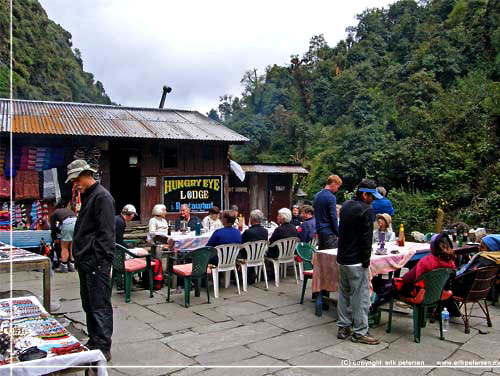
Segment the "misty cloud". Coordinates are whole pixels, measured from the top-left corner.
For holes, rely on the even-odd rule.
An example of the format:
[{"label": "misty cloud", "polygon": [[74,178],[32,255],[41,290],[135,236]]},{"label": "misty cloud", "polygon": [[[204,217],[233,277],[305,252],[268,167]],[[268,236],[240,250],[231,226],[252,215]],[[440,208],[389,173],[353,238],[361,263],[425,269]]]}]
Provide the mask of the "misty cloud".
[{"label": "misty cloud", "polygon": [[239,95],[242,91],[240,81],[245,71],[255,67],[262,73],[267,65],[288,63],[290,55],[305,53],[311,36],[323,33],[329,45],[333,46],[346,36],[345,27],[356,24],[355,16],[367,8],[387,6],[392,0],[357,0],[348,2],[313,0],[308,2],[290,1],[285,2],[256,0],[252,2],[227,1],[188,1],[178,2],[155,0],[144,1],[134,0],[113,0],[109,1],[91,0],[39,0],[50,17],[73,35],[73,47],[80,49],[84,62],[84,69],[94,74],[96,80],[101,81],[112,101],[123,105],[158,107],[163,85],[167,84],[173,88],[173,92],[167,96],[166,107],[198,110],[203,113],[218,105],[219,96],[226,94]]}]

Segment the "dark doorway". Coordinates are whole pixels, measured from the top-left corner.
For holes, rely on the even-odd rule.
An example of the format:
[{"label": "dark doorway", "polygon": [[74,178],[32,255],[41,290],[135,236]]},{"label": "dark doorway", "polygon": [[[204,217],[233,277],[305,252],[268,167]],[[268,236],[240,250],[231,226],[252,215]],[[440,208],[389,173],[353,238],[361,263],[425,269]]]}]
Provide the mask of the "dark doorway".
[{"label": "dark doorway", "polygon": [[141,159],[140,150],[137,146],[137,143],[125,142],[120,142],[110,143],[110,187],[111,193],[115,200],[116,208],[118,214],[126,204],[131,204],[135,206],[138,216],[133,219],[140,219],[141,205],[141,171],[140,167]]},{"label": "dark doorway", "polygon": [[290,208],[291,202],[291,184],[292,182],[291,175],[278,175],[268,175],[269,203],[269,219],[276,222],[278,211],[282,208]]}]

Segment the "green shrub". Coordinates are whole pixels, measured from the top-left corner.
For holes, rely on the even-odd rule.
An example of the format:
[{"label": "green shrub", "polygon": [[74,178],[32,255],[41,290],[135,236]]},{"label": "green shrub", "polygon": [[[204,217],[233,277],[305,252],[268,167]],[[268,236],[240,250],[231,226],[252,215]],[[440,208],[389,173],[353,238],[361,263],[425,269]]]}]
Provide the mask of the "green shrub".
[{"label": "green shrub", "polygon": [[403,189],[397,189],[391,191],[388,197],[392,202],[395,212],[393,219],[393,228],[397,235],[399,229],[399,225],[403,222],[407,236],[413,231],[418,231],[422,233],[434,232],[437,216],[437,209],[436,198],[432,195],[420,191],[408,192]]}]

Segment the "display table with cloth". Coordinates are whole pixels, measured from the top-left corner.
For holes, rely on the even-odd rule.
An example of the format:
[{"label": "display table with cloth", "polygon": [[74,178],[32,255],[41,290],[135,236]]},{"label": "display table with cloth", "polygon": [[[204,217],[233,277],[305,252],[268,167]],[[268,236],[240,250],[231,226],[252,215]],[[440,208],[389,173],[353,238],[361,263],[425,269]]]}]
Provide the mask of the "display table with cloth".
[{"label": "display table with cloth", "polygon": [[[51,241],[51,230],[20,230],[18,231],[12,231],[12,245],[17,247],[24,248],[30,248],[39,247],[42,237],[48,245]],[[11,244],[10,231],[0,231],[0,242]]]},{"label": "display table with cloth", "polygon": [[[8,375],[25,376],[46,374],[75,367],[87,367],[94,363],[97,368],[97,375],[102,376],[107,376],[106,359],[100,350],[90,350],[84,346],[55,319],[46,312],[36,297],[28,296],[16,298],[0,300],[0,328],[2,333],[9,334],[10,338],[14,338],[12,343],[14,350],[11,364],[0,365],[0,375]],[[46,352],[46,357],[39,359],[23,361],[19,361],[19,352],[34,347]]]},{"label": "display table with cloth", "polygon": [[47,311],[50,312],[51,293],[51,286],[50,273],[51,263],[49,258],[26,250],[8,245],[4,243],[0,242],[0,272],[6,273],[10,273],[11,269],[11,259],[12,261],[12,272],[25,271],[31,271],[41,269],[43,269],[43,296],[44,306]]}]

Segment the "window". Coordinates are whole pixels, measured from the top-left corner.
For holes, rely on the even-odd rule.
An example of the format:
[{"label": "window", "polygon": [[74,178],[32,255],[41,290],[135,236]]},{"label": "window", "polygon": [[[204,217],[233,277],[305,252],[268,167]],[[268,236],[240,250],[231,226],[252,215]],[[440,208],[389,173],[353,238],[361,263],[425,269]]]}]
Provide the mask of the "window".
[{"label": "window", "polygon": [[178,153],[177,148],[168,147],[164,147],[163,150],[163,159],[162,168],[177,168],[178,166]]}]

